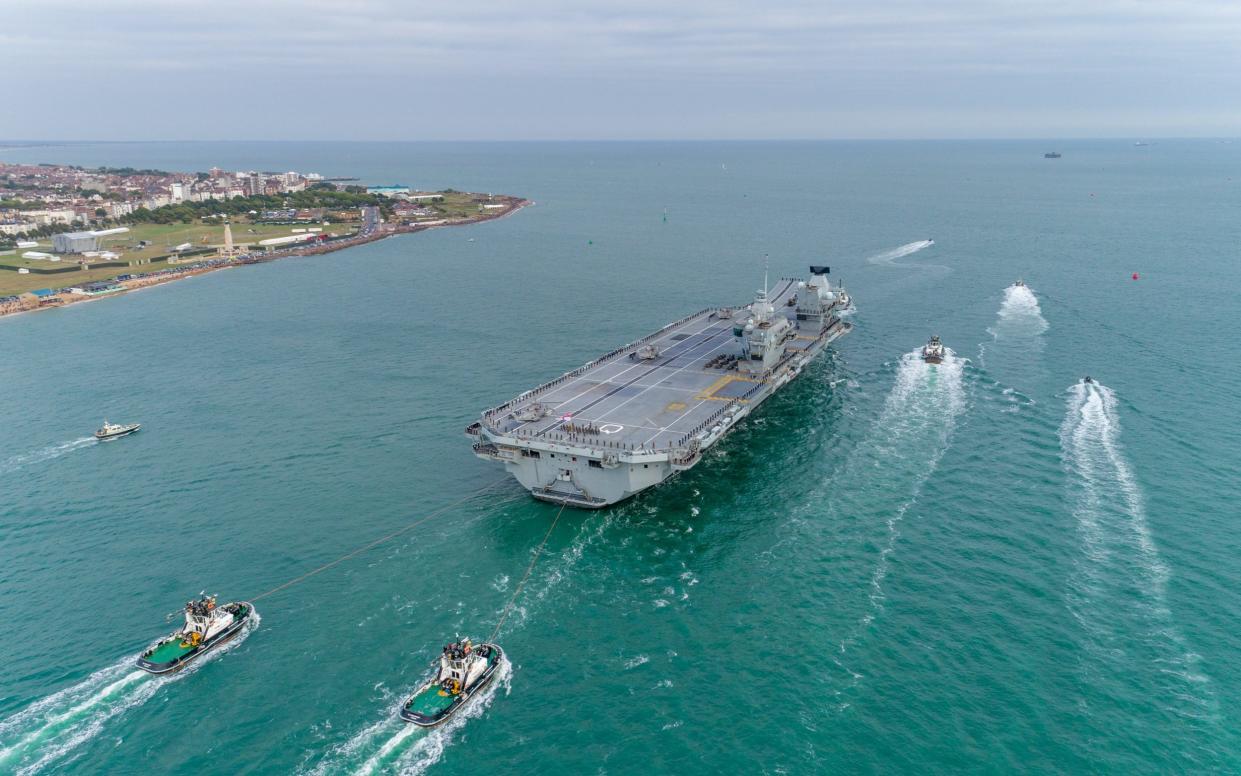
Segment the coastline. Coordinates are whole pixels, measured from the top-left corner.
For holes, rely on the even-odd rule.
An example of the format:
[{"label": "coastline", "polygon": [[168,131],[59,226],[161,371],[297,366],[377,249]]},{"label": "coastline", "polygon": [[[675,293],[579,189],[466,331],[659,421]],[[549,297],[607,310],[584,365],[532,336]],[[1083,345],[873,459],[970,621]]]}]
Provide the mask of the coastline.
[{"label": "coastline", "polygon": [[534,204],[532,200],[516,197],[506,197],[506,207],[496,212],[463,219],[446,219],[433,223],[394,224],[380,223],[373,230],[325,244],[280,250],[262,254],[226,259],[215,258],[186,265],[184,270],[163,270],[161,274],[115,281],[120,290],[98,295],[70,294],[58,294],[48,298],[56,301],[17,309],[0,309],[0,318],[4,318],[126,295],[132,292],[216,271],[269,262],[291,257],[320,255],[340,251],[402,234],[411,234],[437,228],[466,226],[504,218]]}]

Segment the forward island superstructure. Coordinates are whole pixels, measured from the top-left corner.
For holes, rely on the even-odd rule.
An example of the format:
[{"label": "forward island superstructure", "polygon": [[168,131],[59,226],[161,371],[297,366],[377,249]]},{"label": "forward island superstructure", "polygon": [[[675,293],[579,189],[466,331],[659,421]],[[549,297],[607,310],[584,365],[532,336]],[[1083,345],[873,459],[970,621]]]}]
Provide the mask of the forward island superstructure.
[{"label": "forward island superstructure", "polygon": [[752,303],[741,308],[715,307],[696,312],[489,410],[466,430],[478,458],[500,462],[537,499],[583,508],[599,508],[619,502],[698,464],[707,450],[764,401],[797,376],[830,343],[853,327],[840,317],[852,304],[843,287],[833,288],[828,278],[829,267],[812,266],[809,281],[785,277],[772,289],[761,289]]}]

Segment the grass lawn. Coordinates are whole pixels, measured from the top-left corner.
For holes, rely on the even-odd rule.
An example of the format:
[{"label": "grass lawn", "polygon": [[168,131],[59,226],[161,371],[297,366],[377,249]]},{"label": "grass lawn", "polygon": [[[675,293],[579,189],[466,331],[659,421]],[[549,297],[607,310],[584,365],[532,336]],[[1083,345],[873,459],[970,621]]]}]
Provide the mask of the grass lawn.
[{"label": "grass lawn", "polygon": [[444,202],[428,202],[427,204],[442,211],[445,217],[450,218],[473,217],[479,216],[479,202],[474,201],[476,194],[464,193],[442,194]]},{"label": "grass lawn", "polygon": [[[222,246],[224,242],[224,225],[178,224],[140,224],[131,226],[128,233],[105,237],[101,241],[100,249],[120,254],[118,261],[150,260],[149,262],[130,267],[112,267],[54,274],[22,274],[0,268],[0,297],[45,288],[58,288],[114,278],[119,275],[152,272],[170,266],[164,261],[155,259],[167,256],[175,246],[189,242],[196,248]],[[232,227],[234,244],[238,247],[265,239],[293,234],[293,229],[322,228],[325,233],[347,234],[357,230],[357,222],[332,222],[328,224],[292,225],[253,224],[234,221]],[[18,249],[15,254],[0,256],[0,264],[19,267],[51,269],[75,265],[79,257],[72,254],[63,254],[59,262],[24,259],[20,255],[27,251],[52,253],[51,240],[46,238],[37,248]],[[150,242],[145,248],[139,248],[138,243],[143,240]]]}]

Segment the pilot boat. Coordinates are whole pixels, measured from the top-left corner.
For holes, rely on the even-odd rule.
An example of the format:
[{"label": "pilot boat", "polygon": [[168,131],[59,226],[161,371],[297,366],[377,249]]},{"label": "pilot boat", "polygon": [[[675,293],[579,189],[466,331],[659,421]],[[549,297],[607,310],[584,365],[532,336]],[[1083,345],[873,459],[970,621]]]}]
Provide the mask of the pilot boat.
[{"label": "pilot boat", "polygon": [[102,441],[118,438],[133,433],[140,429],[141,423],[127,424],[111,424],[105,419],[103,426],[94,433],[96,439]]},{"label": "pilot boat", "polygon": [[931,364],[938,364],[942,362],[945,354],[945,349],[938,335],[934,335],[929,341],[922,350],[922,357],[925,362]]},{"label": "pilot boat", "polygon": [[437,665],[433,664],[435,671],[401,707],[399,714],[402,720],[424,727],[433,727],[446,721],[492,681],[503,657],[503,651],[498,645],[487,643],[475,645],[468,639],[445,646]]},{"label": "pilot boat", "polygon": [[152,674],[163,674],[178,671],[197,658],[218,647],[235,637],[252,617],[255,611],[251,603],[233,602],[218,607],[215,596],[202,596],[199,600],[187,602],[184,608],[185,623],[181,628],[147,648],[137,659],[138,667]]}]

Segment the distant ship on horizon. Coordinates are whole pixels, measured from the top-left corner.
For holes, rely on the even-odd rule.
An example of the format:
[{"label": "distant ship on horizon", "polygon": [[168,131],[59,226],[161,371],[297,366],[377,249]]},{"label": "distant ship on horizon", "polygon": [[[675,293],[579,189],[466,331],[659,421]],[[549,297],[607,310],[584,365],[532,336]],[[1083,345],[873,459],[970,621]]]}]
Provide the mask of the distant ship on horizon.
[{"label": "distant ship on horizon", "polygon": [[1059,152],[1051,151],[1044,154],[1044,159],[1058,159],[1062,156]]}]

